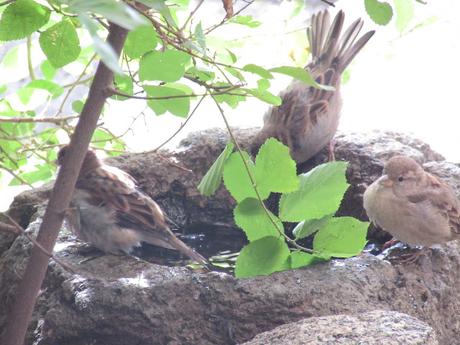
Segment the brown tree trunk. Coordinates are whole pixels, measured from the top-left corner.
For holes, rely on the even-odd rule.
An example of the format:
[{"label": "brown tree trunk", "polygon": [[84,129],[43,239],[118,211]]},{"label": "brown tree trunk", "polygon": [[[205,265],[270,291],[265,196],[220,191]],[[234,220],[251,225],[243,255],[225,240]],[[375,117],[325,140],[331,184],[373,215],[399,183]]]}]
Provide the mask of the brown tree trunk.
[{"label": "brown tree trunk", "polygon": [[[64,217],[65,212],[69,205],[80,168],[106,99],[110,95],[108,91],[113,84],[113,72],[100,61],[91,85],[88,96],[69,146],[69,150],[57,177],[37,238],[38,242],[47,250],[51,252],[53,248]],[[22,345],[38,294],[48,266],[49,257],[34,245],[23,277],[21,281],[9,314],[8,320],[1,344],[6,345]],[[119,57],[126,38],[127,30],[112,23],[109,28],[107,40]]]}]

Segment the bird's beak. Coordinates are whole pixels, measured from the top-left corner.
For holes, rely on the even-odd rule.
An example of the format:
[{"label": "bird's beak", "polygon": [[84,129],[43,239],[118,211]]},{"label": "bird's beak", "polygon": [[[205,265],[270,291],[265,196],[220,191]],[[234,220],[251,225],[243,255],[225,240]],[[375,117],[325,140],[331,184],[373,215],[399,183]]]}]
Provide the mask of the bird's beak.
[{"label": "bird's beak", "polygon": [[387,175],[383,175],[379,180],[379,184],[385,187],[389,188],[393,186],[393,181],[389,179]]}]

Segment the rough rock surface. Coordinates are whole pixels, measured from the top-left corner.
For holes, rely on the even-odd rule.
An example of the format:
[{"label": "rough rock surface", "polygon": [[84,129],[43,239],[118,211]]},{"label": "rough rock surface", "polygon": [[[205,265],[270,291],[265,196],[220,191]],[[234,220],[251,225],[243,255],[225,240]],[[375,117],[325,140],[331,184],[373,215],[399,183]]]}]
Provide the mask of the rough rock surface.
[{"label": "rough rock surface", "polygon": [[339,315],[320,317],[314,317],[280,326],[270,331],[259,334],[252,340],[241,345],[307,345],[354,345],[358,344],[375,345],[437,345],[436,335],[431,327],[417,319],[401,313],[384,310],[379,310],[356,315]]},{"label": "rough rock surface", "polygon": [[[420,319],[435,330],[439,343],[443,345],[459,345],[460,323],[460,264],[459,243],[453,242],[432,251],[414,264],[396,266],[369,255],[346,260],[336,260],[302,269],[274,274],[270,276],[239,280],[225,273],[198,273],[183,267],[170,267],[155,265],[129,257],[107,255],[83,262],[86,257],[78,254],[82,246],[63,232],[56,248],[57,255],[77,268],[78,274],[70,274],[51,262],[29,332],[28,345],[67,345],[222,344],[241,343],[280,325],[315,316],[362,313],[377,309],[398,311]],[[141,188],[157,199],[174,221],[191,231],[207,227],[232,239],[242,235],[232,224],[233,201],[223,188],[211,199],[201,197],[195,187],[204,173],[224,147],[227,137],[223,131],[208,131],[189,137],[177,152],[164,152],[161,160],[156,153],[130,154],[114,159],[113,163],[127,170],[139,180]],[[336,158],[350,160],[348,176],[351,187],[342,204],[340,213],[364,217],[361,199],[365,186],[379,176],[385,159],[393,153],[407,154],[426,164],[430,170],[449,180],[455,186],[460,186],[460,167],[439,160],[443,159],[421,142],[391,133],[370,135],[339,135],[336,142]],[[20,237],[10,244],[3,245],[0,260],[0,310],[7,310],[26,261],[27,250],[30,246],[24,238]],[[32,232],[38,229],[41,211],[33,218],[29,211],[44,199],[31,192],[28,197],[22,196],[16,199],[11,214]],[[253,132],[247,130],[236,133],[246,144]],[[0,331],[4,324],[7,313],[0,313]],[[325,157],[320,155],[316,160],[321,161]]]}]

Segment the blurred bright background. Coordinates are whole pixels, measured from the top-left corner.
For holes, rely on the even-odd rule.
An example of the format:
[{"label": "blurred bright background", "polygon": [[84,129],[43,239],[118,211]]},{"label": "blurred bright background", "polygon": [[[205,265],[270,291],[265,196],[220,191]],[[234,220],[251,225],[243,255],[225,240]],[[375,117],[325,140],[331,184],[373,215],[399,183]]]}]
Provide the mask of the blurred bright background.
[{"label": "blurred bright background", "polygon": [[[425,5],[414,1],[414,17],[402,34],[396,28],[394,17],[388,26],[377,26],[366,14],[363,1],[352,1],[338,0],[331,12],[342,9],[346,12],[346,25],[358,17],[365,18],[364,30],[376,29],[376,34],[347,70],[347,79],[342,88],[343,106],[340,130],[365,132],[375,130],[389,130],[408,133],[425,141],[451,161],[460,162],[460,138],[459,134],[460,112],[456,106],[460,68],[458,64],[460,60],[460,22],[457,17],[460,12],[460,2],[456,0],[429,1]],[[326,5],[319,0],[307,0],[307,5],[302,14],[292,17],[296,1],[256,1],[247,11],[263,24],[255,30],[236,25],[230,25],[215,31],[215,37],[225,37],[229,48],[240,56],[239,65],[255,61],[266,68],[283,65],[304,65],[307,46],[305,31],[311,14]],[[131,126],[124,138],[129,151],[142,151],[154,149],[178,129],[184,119],[167,114],[157,116],[141,101],[132,100],[123,102],[110,101],[104,123],[116,134],[124,133]],[[269,106],[256,99],[249,99],[236,109],[224,108],[232,126],[239,127],[261,126],[263,115]],[[199,109],[184,129],[168,146],[174,146],[189,132],[212,127],[224,127],[222,120],[213,102],[208,100]],[[197,13],[195,22],[202,21],[204,27],[220,21],[224,14],[221,0],[207,0]],[[0,72],[4,83],[19,81],[28,74],[20,57],[26,55],[20,52],[17,55],[17,70],[7,70],[0,65]],[[6,209],[15,194],[25,188],[19,187],[7,187],[7,180],[0,184],[0,210]],[[281,77],[272,83],[275,90],[280,91],[290,82],[289,78]],[[81,65],[76,66],[72,63],[64,68],[74,75],[81,72]],[[74,99],[81,99],[85,89],[76,90]]]}]

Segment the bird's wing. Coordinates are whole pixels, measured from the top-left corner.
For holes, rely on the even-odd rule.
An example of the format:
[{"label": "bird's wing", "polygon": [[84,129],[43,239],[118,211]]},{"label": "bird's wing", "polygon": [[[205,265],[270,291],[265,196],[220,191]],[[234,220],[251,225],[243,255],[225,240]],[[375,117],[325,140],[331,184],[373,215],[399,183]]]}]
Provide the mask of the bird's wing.
[{"label": "bird's wing", "polygon": [[455,193],[452,188],[435,176],[428,173],[426,173],[427,177],[424,188],[414,193],[409,194],[407,197],[410,202],[417,203],[425,201],[428,201],[443,214],[448,217],[451,228],[454,233],[460,234],[460,203]]},{"label": "bird's wing", "polygon": [[134,178],[125,172],[114,167],[106,166],[102,166],[91,171],[77,181],[77,187],[86,190],[91,198],[90,202],[94,205],[104,206],[111,209],[116,212],[117,216],[121,221],[129,219],[130,223],[134,224],[138,227],[155,229],[160,228],[167,228],[163,213],[157,204],[150,198],[141,192],[137,190]]}]

